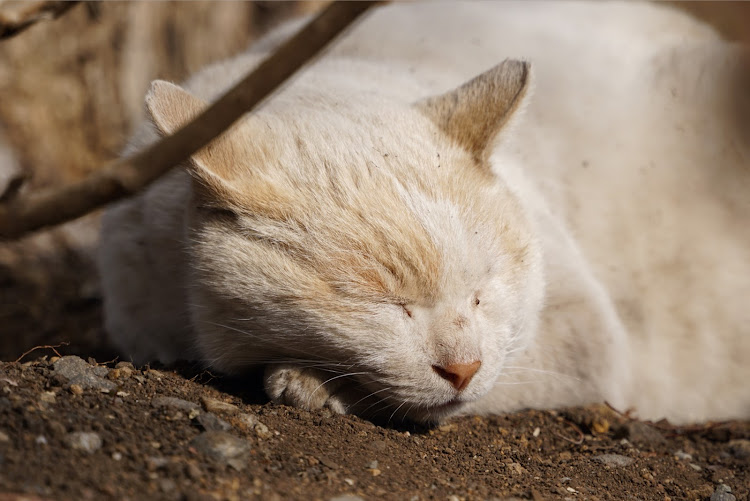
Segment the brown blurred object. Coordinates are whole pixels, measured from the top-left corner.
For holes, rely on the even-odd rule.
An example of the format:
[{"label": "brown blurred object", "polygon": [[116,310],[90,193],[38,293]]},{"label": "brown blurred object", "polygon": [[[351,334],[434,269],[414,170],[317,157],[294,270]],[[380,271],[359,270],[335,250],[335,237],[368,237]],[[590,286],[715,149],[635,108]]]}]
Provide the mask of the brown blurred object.
[{"label": "brown blurred object", "polygon": [[67,182],[116,157],[137,122],[143,118],[143,97],[150,81],[156,77],[179,81],[205,64],[231,55],[243,49],[275,22],[296,12],[296,3],[198,2],[125,2],[116,1],[78,4],[65,15],[54,21],[36,24],[17,36],[0,42],[0,119],[23,168],[32,170],[31,187]]},{"label": "brown blurred object", "polygon": [[[144,117],[143,99],[150,81],[157,78],[179,81],[206,64],[238,53],[273,25],[299,12],[297,2],[107,2],[77,4],[57,19],[38,23],[11,38],[0,41],[0,125],[14,157],[31,180],[22,189],[27,190],[67,183],[116,158],[134,128]],[[12,360],[29,348],[41,344],[72,343],[61,351],[68,353],[107,353],[101,330],[99,290],[91,255],[98,234],[94,215],[17,242],[0,243],[0,359]],[[8,4],[0,0],[0,9]]]},{"label": "brown blurred object", "polygon": [[750,1],[724,1],[702,0],[700,1],[684,1],[668,2],[669,4],[686,11],[716,28],[727,40],[736,41],[750,42]]}]

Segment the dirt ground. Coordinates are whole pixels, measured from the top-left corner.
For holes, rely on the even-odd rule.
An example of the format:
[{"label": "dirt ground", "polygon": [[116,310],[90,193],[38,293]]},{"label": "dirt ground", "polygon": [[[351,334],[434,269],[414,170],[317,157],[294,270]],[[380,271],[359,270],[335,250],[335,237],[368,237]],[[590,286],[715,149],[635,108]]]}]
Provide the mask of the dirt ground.
[{"label": "dirt ground", "polygon": [[[665,423],[642,423],[602,405],[591,408],[525,412],[488,418],[463,417],[433,429],[369,422],[354,417],[308,412],[267,403],[256,378],[230,379],[192,366],[137,368],[119,360],[105,342],[101,324],[101,295],[90,258],[91,223],[84,222],[19,242],[0,244],[0,501],[76,499],[319,499],[323,500],[394,499],[487,500],[526,499],[699,500],[726,501],[750,499],[750,422],[709,423],[699,427],[677,428]],[[93,9],[76,8],[64,17],[0,45],[0,121],[23,166],[34,170],[33,187],[72,179],[116,154],[140,110],[141,88],[155,72],[180,78],[191,68],[243,46],[251,37],[241,23],[266,24],[277,12],[271,3],[252,8],[226,2],[223,12],[196,2],[192,13],[179,15],[173,4],[138,5],[112,1]],[[222,47],[191,41],[196,48],[211,47],[211,54],[180,53],[181,41],[192,40],[196,18],[205,23],[197,35],[213,40],[231,18],[238,22],[236,39]],[[133,26],[145,29],[165,53],[153,52],[150,64],[113,56],[142,39]],[[721,4],[736,9],[718,17],[718,26],[748,26],[749,4]],[[49,59],[48,77],[41,73],[20,77],[32,58],[39,73]],[[707,3],[694,3],[688,8],[700,13]],[[132,78],[109,86],[122,73]],[[169,32],[169,44],[156,37]],[[218,20],[207,22],[209,11]],[[134,67],[144,74],[132,77]]]},{"label": "dirt ground", "polygon": [[[750,422],[713,423],[693,428],[676,428],[664,423],[642,423],[603,406],[555,411],[531,411],[489,418],[463,417],[432,429],[369,422],[350,416],[333,415],[325,411],[313,413],[267,403],[257,378],[234,379],[217,376],[188,363],[174,368],[135,368],[127,362],[118,362],[103,340],[100,313],[101,299],[90,263],[81,255],[62,256],[63,260],[38,259],[29,253],[17,266],[0,266],[0,326],[0,411],[0,501],[76,499],[278,499],[364,500],[375,499],[503,500],[507,499],[626,500],[748,500],[750,493]],[[21,357],[29,346],[64,344],[53,348],[39,348]]]},{"label": "dirt ground", "polygon": [[0,500],[43,499],[437,499],[448,500],[475,499],[704,500],[747,499],[750,482],[750,423],[721,423],[686,429],[634,421],[603,406],[555,411],[532,411],[489,418],[463,417],[433,429],[409,427],[384,427],[353,417],[306,411],[264,403],[248,381],[225,379],[185,366],[177,370],[135,369],[128,362],[99,364],[70,356],[0,364]]}]

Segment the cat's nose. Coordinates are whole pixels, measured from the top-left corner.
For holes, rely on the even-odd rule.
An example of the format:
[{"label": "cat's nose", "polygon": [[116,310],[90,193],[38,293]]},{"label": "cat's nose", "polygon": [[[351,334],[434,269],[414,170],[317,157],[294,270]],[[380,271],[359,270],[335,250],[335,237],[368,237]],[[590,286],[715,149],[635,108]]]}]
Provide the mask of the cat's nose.
[{"label": "cat's nose", "polygon": [[467,386],[481,365],[481,361],[477,360],[469,363],[454,363],[441,366],[442,365],[433,365],[432,368],[438,375],[449,382],[456,390],[461,391]]}]

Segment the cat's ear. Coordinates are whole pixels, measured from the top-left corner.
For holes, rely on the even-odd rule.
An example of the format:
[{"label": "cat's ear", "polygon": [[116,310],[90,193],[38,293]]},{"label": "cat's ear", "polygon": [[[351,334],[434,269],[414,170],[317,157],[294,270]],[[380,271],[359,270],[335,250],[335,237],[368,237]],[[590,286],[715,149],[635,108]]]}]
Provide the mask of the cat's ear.
[{"label": "cat's ear", "polygon": [[173,133],[196,117],[208,104],[177,85],[161,80],[154,80],[151,84],[145,100],[148,114],[152,122],[163,136],[174,134]]},{"label": "cat's ear", "polygon": [[530,86],[530,63],[514,60],[506,60],[498,65],[455,89],[444,94],[428,98],[416,103],[416,107],[438,125],[442,131],[468,151],[479,164],[486,164],[498,135],[521,105]]},{"label": "cat's ear", "polygon": [[[203,148],[193,154],[190,159],[189,170],[194,180],[195,193],[199,203],[206,207],[229,208],[240,195],[234,185],[236,178],[236,166],[242,163],[243,144],[234,140],[231,128]],[[152,83],[146,98],[146,107],[151,120],[161,135],[171,135],[195,118],[208,106],[206,102],[180,87],[169,82],[157,80]]]}]

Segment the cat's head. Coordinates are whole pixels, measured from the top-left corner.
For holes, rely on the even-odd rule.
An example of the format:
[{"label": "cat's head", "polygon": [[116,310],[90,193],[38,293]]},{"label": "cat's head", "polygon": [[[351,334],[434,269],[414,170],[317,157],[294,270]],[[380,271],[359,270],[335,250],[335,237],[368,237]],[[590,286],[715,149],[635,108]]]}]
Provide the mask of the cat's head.
[{"label": "cat's head", "polygon": [[[192,272],[190,296],[199,352],[213,368],[236,373],[253,366],[284,362],[319,368],[338,380],[352,412],[426,421],[438,420],[488,392],[512,354],[523,347],[534,328],[544,293],[539,250],[519,201],[490,169],[490,155],[524,98],[529,82],[528,64],[508,60],[451,92],[407,105],[373,97],[346,100],[322,92],[317,96],[283,93],[260,111],[247,117],[193,157],[188,167],[194,180],[189,235]],[[162,134],[170,134],[205,107],[205,103],[179,87],[156,81],[146,101],[153,121]]]}]

